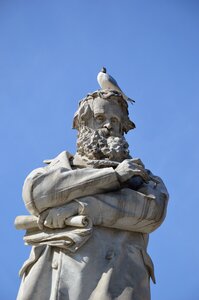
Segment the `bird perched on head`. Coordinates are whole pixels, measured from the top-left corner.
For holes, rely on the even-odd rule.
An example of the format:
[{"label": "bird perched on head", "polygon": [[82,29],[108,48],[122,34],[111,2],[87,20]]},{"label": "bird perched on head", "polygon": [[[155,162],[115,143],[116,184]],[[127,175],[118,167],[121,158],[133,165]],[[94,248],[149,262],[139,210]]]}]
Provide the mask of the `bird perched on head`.
[{"label": "bird perched on head", "polygon": [[132,99],[131,99],[125,95],[119,86],[114,78],[106,72],[106,68],[104,66],[98,74],[97,79],[97,80],[99,84],[102,89],[108,89],[115,90],[122,94],[122,95],[124,99],[132,104],[136,101]]}]

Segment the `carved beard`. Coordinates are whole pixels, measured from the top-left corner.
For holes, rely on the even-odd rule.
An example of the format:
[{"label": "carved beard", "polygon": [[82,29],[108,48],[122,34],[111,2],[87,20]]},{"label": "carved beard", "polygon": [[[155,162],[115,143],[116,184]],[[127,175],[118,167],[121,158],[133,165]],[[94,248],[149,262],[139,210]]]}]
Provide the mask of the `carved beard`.
[{"label": "carved beard", "polygon": [[105,128],[96,130],[84,126],[80,130],[78,137],[77,144],[77,153],[82,156],[86,157],[91,160],[107,160],[119,162],[123,161],[125,159],[132,158],[129,154],[128,144],[126,140],[123,136],[119,137],[111,136],[109,130]]}]

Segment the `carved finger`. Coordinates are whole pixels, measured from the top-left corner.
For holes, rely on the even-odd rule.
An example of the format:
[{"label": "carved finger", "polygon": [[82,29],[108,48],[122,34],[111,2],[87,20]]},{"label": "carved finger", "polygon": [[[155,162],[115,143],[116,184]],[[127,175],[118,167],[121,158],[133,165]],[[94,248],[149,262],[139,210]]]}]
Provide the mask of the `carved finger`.
[{"label": "carved finger", "polygon": [[53,222],[53,228],[60,228],[59,223],[61,218],[60,214],[56,214],[53,218],[52,224]]},{"label": "carved finger", "polygon": [[51,216],[47,216],[47,217],[44,222],[44,224],[46,227],[53,228],[53,220]]},{"label": "carved finger", "polygon": [[44,224],[43,223],[44,221],[41,215],[38,217],[37,223],[40,230],[43,230]]},{"label": "carved finger", "polygon": [[42,212],[39,216],[37,222],[38,226],[40,230],[43,230],[44,226],[44,223],[47,216],[49,212],[47,209],[46,211]]},{"label": "carved finger", "polygon": [[61,228],[65,227],[65,219],[64,219],[60,217],[59,219],[58,217],[58,227]]},{"label": "carved finger", "polygon": [[145,174],[147,173],[142,170],[138,169],[136,169],[135,171],[134,169],[134,174],[142,177],[144,181],[148,181],[148,174]]},{"label": "carved finger", "polygon": [[143,172],[142,171],[142,175],[141,175],[144,181],[147,182],[149,181],[149,177],[147,173]]}]

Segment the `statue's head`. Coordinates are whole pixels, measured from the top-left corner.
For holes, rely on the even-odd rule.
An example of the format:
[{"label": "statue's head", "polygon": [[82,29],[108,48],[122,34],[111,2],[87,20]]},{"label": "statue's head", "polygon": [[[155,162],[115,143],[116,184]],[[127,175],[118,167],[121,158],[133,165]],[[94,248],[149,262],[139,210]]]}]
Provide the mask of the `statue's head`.
[{"label": "statue's head", "polygon": [[110,134],[120,136],[132,129],[135,128],[135,124],[129,119],[128,106],[127,102],[123,98],[121,94],[116,91],[106,90],[101,90],[88,95],[87,97],[80,101],[78,109],[74,117],[73,124],[73,128],[79,130],[83,126],[87,126],[95,130],[102,128],[106,128],[110,130]]},{"label": "statue's head", "polygon": [[74,117],[73,124],[73,128],[77,129],[79,132],[77,144],[78,149],[77,150],[80,155],[85,156],[91,159],[106,159],[118,161],[122,161],[124,159],[129,157],[128,145],[124,137],[124,133],[126,133],[131,129],[135,128],[135,124],[129,119],[128,109],[128,105],[119,92],[107,90],[101,90],[88,95],[87,97],[80,101],[78,109]]}]

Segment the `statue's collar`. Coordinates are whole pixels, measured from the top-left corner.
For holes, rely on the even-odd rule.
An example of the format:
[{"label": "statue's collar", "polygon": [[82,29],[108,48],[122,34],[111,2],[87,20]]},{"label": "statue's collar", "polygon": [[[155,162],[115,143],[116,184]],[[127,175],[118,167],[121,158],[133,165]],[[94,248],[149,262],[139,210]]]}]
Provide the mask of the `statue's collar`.
[{"label": "statue's collar", "polygon": [[71,161],[71,165],[78,168],[83,168],[87,167],[94,168],[100,168],[111,167],[116,168],[118,166],[119,162],[107,160],[92,160],[87,158],[87,157],[79,155],[80,154],[76,153]]}]

